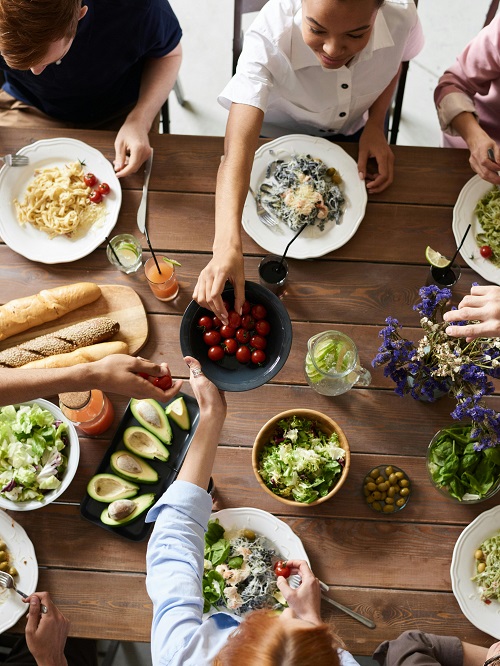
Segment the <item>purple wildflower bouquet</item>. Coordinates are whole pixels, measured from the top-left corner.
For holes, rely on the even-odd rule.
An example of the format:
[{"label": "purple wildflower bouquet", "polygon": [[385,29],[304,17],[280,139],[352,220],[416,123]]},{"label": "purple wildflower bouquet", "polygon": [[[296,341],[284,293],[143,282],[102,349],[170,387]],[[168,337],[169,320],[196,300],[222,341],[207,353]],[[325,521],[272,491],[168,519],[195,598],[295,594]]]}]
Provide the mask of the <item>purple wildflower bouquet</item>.
[{"label": "purple wildflower bouquet", "polygon": [[[399,335],[402,327],[396,319],[388,317],[386,321],[387,326],[378,333],[384,340],[371,364],[375,367],[385,364],[384,375],[391,378],[396,384],[395,392],[401,396],[410,394],[413,398],[433,402],[440,396],[447,393],[456,399],[457,404],[451,415],[455,420],[467,419],[472,422],[471,438],[478,438],[475,449],[480,450],[500,445],[500,414],[485,406],[483,397],[493,393],[494,388],[490,378],[500,378],[500,338],[479,338],[469,342],[462,338],[453,338],[444,333],[448,324],[443,321],[443,315],[451,298],[451,290],[432,285],[418,290],[421,300],[414,307],[420,314],[420,322],[424,335],[417,345]],[[463,325],[468,322],[459,322]]]}]

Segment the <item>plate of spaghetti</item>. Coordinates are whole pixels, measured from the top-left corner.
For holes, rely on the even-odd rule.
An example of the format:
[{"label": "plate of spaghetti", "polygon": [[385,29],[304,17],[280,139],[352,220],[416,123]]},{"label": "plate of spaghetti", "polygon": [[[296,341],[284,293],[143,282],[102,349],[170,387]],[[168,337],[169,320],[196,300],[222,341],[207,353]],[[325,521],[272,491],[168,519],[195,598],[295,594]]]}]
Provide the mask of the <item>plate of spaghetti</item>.
[{"label": "plate of spaghetti", "polygon": [[[22,167],[3,167],[0,171],[0,236],[11,249],[31,260],[49,264],[71,262],[86,256],[102,243],[116,224],[121,204],[121,187],[112,165],[99,151],[81,141],[69,138],[57,138],[36,142],[21,149],[17,153],[29,156],[29,165]],[[104,194],[99,191],[100,184]]]}]

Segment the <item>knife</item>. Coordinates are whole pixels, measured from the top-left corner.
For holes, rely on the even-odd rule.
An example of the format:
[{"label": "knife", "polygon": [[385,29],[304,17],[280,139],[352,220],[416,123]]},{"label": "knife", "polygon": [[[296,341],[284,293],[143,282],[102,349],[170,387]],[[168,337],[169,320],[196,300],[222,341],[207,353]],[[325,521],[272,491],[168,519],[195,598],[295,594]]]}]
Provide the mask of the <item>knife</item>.
[{"label": "knife", "polygon": [[140,231],[145,235],[149,246],[149,240],[146,225],[146,218],[147,198],[149,181],[151,173],[153,158],[153,149],[150,156],[145,163],[144,177],[144,181],[142,193],[142,197],[137,215],[137,224]]},{"label": "knife", "polygon": [[321,598],[325,601],[329,603],[338,609],[349,615],[355,619],[369,628],[373,629],[376,628],[376,624],[371,620],[360,614],[343,605],[327,596],[326,594],[322,593]]}]

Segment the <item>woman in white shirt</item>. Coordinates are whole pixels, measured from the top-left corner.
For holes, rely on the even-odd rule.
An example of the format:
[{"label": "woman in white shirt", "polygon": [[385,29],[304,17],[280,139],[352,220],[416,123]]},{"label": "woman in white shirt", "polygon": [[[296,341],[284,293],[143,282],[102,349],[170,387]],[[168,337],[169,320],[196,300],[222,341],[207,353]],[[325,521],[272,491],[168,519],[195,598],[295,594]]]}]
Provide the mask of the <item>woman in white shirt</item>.
[{"label": "woman in white shirt", "polygon": [[[422,32],[413,0],[269,0],[247,33],[236,73],[219,97],[220,103],[229,109],[224,155],[217,178],[215,236],[212,262],[202,271],[193,296],[201,305],[211,308],[226,324],[226,313],[220,295],[227,279],[235,285],[235,309],[239,311],[244,299],[244,277],[241,244],[241,216],[248,188],[253,159],[260,133],[269,138],[292,133],[303,133],[342,140],[359,140],[358,170],[370,193],[379,193],[392,182],[394,157],[385,136],[385,119],[399,75],[401,63],[416,56],[423,46]],[[377,167],[375,173],[370,173],[366,166],[370,157],[375,159]]]}]

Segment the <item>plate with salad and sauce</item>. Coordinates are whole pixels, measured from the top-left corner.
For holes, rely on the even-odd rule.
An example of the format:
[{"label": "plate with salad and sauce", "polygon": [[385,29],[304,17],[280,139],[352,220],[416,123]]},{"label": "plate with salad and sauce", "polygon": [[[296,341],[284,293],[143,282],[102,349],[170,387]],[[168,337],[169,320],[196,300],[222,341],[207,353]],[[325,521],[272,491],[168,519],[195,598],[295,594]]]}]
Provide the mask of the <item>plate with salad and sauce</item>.
[{"label": "plate with salad and sauce", "polygon": [[[486,202],[486,197],[490,192],[494,195],[500,194],[500,190],[476,174],[463,187],[454,206],[452,228],[457,246],[460,244],[469,224],[473,225],[470,230],[460,251],[461,256],[469,266],[485,279],[500,286],[500,231],[495,231],[494,219],[498,220],[496,227],[500,228],[500,197],[497,201]],[[489,214],[492,218],[492,223],[486,222],[484,229],[475,211],[482,200],[490,210]],[[487,250],[482,248],[489,248],[491,253]]]},{"label": "plate with salad and sauce", "polygon": [[364,217],[367,200],[367,194],[364,181],[360,180],[356,161],[339,146],[322,138],[298,134],[280,137],[262,146],[256,151],[250,179],[250,187],[278,223],[271,228],[263,223],[257,213],[257,204],[253,194],[249,190],[243,210],[242,221],[244,229],[259,245],[270,253],[281,255],[288,243],[302,225],[307,222],[308,226],[294,242],[287,254],[288,258],[307,259],[322,256],[341,247],[352,238]]},{"label": "plate with salad and sauce", "polygon": [[266,511],[250,507],[224,509],[212,514],[205,540],[205,561],[206,565],[204,576],[205,611],[223,609],[238,615],[262,607],[282,609],[285,603],[277,587],[274,565],[277,560],[301,559],[309,562],[308,556],[300,539],[286,523]]},{"label": "plate with salad and sauce", "polygon": [[[482,513],[471,523],[464,530],[459,537],[454,548],[450,572],[453,592],[462,611],[469,621],[482,631],[489,634],[495,638],[500,640],[500,601],[498,597],[500,593],[500,506],[496,506],[491,509]],[[492,557],[491,570],[483,577],[484,585],[496,589],[496,598],[491,596],[485,600],[485,588],[472,579],[476,577],[478,570],[478,560],[475,555],[485,541],[497,537],[496,556]]]}]

